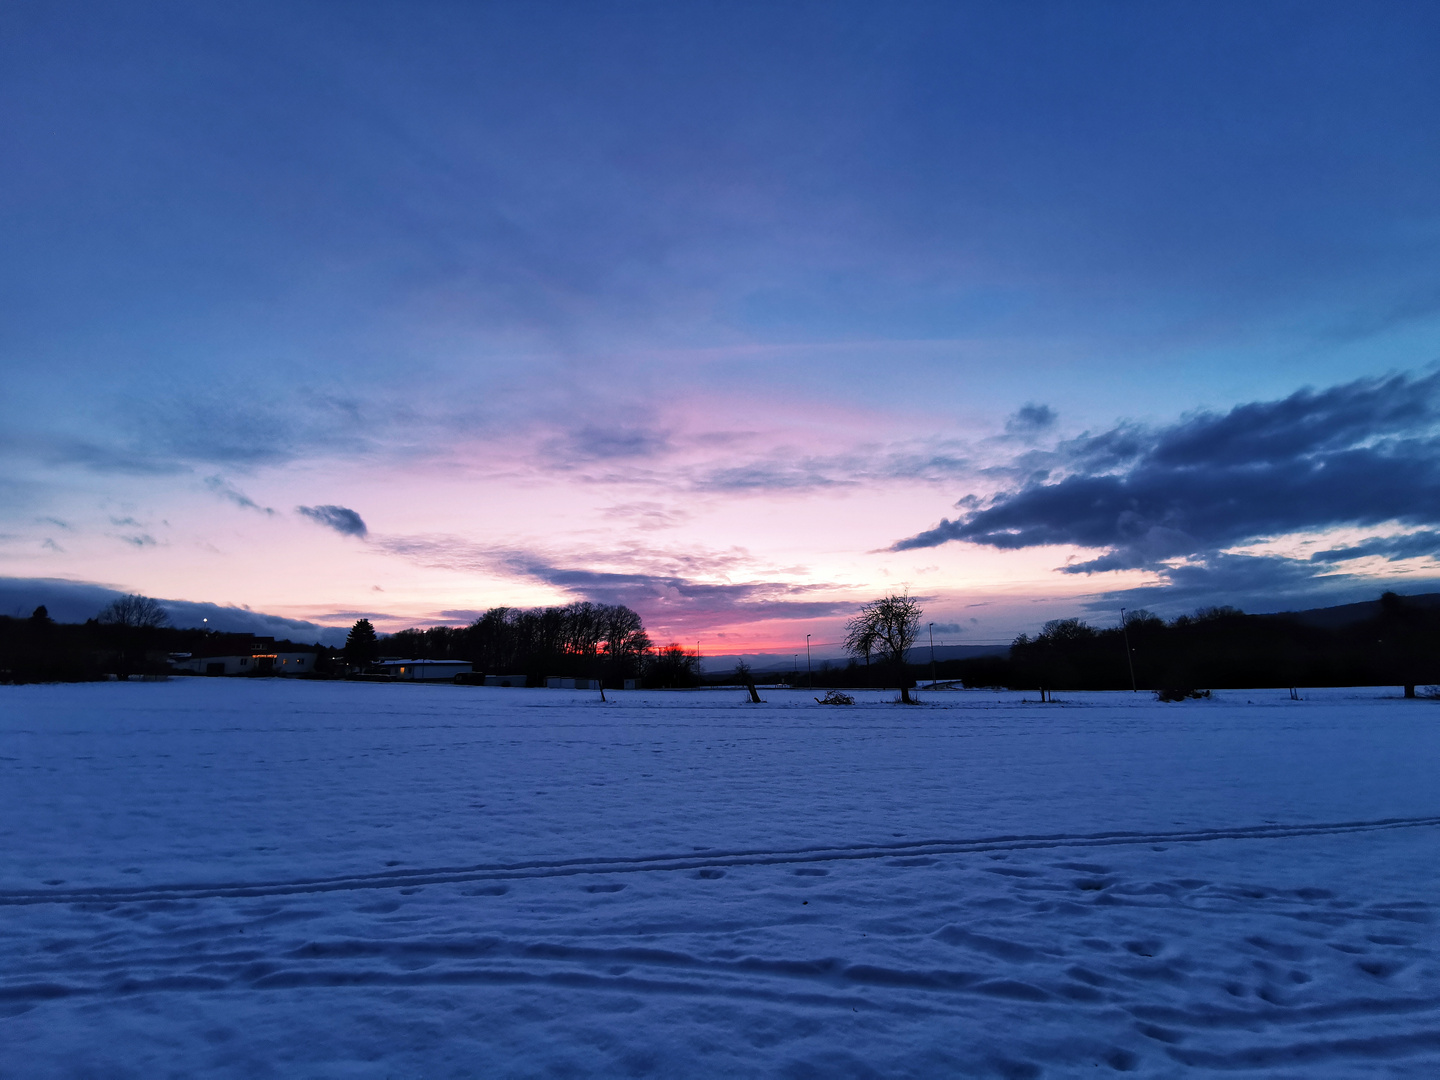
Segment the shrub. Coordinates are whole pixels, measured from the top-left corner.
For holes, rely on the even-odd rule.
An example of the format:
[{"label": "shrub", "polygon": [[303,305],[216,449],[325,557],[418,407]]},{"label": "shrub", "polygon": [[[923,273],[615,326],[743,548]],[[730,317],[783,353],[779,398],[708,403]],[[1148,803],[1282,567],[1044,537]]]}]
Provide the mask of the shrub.
[{"label": "shrub", "polygon": [[1207,699],[1211,697],[1211,691],[1207,690],[1181,689],[1164,689],[1155,692],[1156,701],[1167,702],[1177,702],[1189,699]]}]

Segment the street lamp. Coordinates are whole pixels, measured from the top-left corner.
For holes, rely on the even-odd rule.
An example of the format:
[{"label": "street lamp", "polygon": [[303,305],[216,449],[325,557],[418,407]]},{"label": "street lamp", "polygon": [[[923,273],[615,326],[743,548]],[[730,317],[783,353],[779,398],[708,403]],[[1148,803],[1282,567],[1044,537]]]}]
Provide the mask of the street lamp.
[{"label": "street lamp", "polygon": [[792,688],[794,681],[798,681],[798,654],[794,654],[792,660]]},{"label": "street lamp", "polygon": [[813,690],[813,668],[811,663],[810,644],[811,635],[807,633],[806,638],[807,660],[807,678],[809,687]]},{"label": "street lamp", "polygon": [[1121,607],[1120,611],[1122,632],[1127,658],[1127,662],[1132,683],[1132,693],[1138,692],[1138,689],[1135,677],[1132,652],[1128,638],[1128,628],[1125,617],[1125,609]]},{"label": "street lamp", "polygon": [[935,686],[937,681],[933,634],[933,629],[934,623],[930,621],[929,625],[930,646],[932,666],[932,690]]}]

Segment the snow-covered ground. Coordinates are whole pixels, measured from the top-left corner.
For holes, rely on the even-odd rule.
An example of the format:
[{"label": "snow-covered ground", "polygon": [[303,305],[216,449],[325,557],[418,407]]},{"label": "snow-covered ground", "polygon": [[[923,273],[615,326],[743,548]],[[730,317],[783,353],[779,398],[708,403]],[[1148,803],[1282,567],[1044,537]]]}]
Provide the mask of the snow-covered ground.
[{"label": "snow-covered ground", "polygon": [[164,683],[0,688],[0,1076],[166,1077],[729,1076],[1192,1076],[1214,1071],[1285,1077],[1440,1076],[1440,703],[1400,700],[1395,691],[1220,692],[1214,700],[1163,706],[1144,694],[1077,694],[1047,706],[1007,693],[927,692],[912,710],[866,694],[854,708],[821,707],[805,692],[767,691],[768,705],[745,704],[742,691],[594,695],[559,691],[194,679]]}]

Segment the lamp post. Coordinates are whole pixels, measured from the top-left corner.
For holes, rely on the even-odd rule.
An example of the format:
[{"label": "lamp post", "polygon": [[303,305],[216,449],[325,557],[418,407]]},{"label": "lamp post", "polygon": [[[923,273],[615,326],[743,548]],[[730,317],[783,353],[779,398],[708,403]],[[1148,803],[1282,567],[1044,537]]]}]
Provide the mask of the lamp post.
[{"label": "lamp post", "polygon": [[930,648],[932,667],[932,690],[937,682],[935,654],[934,649],[933,630],[934,622],[929,623]]},{"label": "lamp post", "polygon": [[811,635],[807,633],[806,638],[807,660],[807,679],[809,687],[813,690],[813,669],[811,661],[810,644]]},{"label": "lamp post", "polygon": [[1128,628],[1125,618],[1125,609],[1121,607],[1120,611],[1122,632],[1130,675],[1132,683],[1132,693],[1138,692],[1133,665],[1133,658],[1128,638]]},{"label": "lamp post", "polygon": [[794,682],[798,680],[798,654],[794,654],[792,660],[792,688]]}]

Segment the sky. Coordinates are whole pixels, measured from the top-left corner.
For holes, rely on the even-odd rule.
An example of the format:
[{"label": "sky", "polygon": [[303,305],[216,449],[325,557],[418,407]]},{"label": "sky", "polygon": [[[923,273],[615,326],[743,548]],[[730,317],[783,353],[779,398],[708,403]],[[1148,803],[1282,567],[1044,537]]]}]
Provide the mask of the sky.
[{"label": "sky", "polygon": [[828,646],[862,601],[908,588],[949,644],[1001,642],[1057,616],[1113,625],[1122,606],[1171,616],[1212,604],[1276,611],[1440,587],[1440,10],[1429,4],[1152,3],[78,4],[16,0],[0,12],[0,604],[106,588],[324,627],[369,617],[382,629],[467,622],[488,607],[593,600],[632,605],[655,636],[713,653],[789,652],[808,635]]}]

